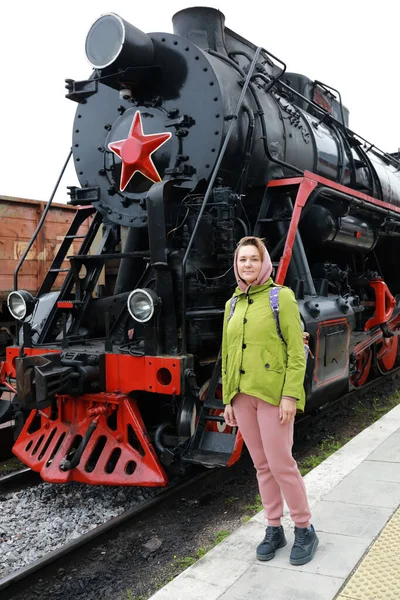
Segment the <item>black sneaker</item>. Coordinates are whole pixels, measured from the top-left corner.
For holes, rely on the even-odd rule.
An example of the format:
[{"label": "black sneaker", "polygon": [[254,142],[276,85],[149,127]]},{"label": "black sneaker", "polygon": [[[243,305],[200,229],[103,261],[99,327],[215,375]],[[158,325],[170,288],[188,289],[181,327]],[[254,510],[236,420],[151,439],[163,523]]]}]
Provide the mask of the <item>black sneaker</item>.
[{"label": "black sneaker", "polygon": [[258,560],[266,561],[271,560],[275,555],[275,551],[280,548],[284,547],[287,543],[285,536],[284,531],[282,526],[267,526],[264,539],[257,548],[256,555]]},{"label": "black sneaker", "polygon": [[316,551],[319,541],[313,526],[311,524],[310,529],[306,528],[300,528],[295,526],[294,530],[295,532],[295,537],[294,544],[291,551],[290,558],[290,564],[295,565],[303,565],[311,561]]}]

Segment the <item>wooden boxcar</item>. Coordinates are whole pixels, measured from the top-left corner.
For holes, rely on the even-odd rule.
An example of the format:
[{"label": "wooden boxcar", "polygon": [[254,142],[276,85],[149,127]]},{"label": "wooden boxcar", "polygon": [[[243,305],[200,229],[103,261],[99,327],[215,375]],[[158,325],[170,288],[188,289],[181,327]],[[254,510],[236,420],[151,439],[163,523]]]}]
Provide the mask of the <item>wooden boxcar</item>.
[{"label": "wooden boxcar", "polygon": [[[0,355],[8,343],[12,341],[13,323],[7,309],[7,296],[14,288],[14,272],[36,228],[46,206],[46,202],[4,196],[0,196]],[[28,291],[35,295],[75,215],[76,208],[65,204],[53,203],[37,238],[29,252],[19,272],[18,281],[18,288]],[[60,273],[57,279],[55,289],[62,283],[65,273]],[[72,254],[78,251],[81,240],[75,240]],[[79,233],[85,234],[88,227],[82,229]],[[65,267],[70,266],[65,262]]]}]

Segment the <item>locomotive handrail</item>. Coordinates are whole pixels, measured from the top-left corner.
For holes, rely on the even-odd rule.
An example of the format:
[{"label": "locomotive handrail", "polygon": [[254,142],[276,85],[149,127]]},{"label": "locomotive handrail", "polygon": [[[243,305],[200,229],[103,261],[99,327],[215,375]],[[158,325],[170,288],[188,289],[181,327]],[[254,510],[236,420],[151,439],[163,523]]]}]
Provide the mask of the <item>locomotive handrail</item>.
[{"label": "locomotive handrail", "polygon": [[[367,140],[357,133],[352,130],[330,114],[327,110],[322,107],[306,97],[286,83],[279,81],[280,85],[297,96],[305,101],[319,111],[325,115],[331,120],[344,129],[346,133],[350,134],[356,137],[363,142],[369,145],[370,147],[368,151],[374,147],[376,151],[385,157],[389,162],[394,163],[400,170],[400,161],[393,156],[385,152]],[[266,79],[262,73],[256,73],[261,78]]]},{"label": "locomotive handrail", "polygon": [[318,85],[328,92],[331,91],[335,92],[338,95],[341,115],[342,121],[343,126],[346,127],[344,116],[343,106],[341,94],[338,90],[329,85],[322,82],[316,79],[314,83]]},{"label": "locomotive handrail", "polygon": [[244,83],[238,102],[222,147],[215,165],[204,197],[203,202],[185,252],[182,262],[182,300],[181,304],[182,316],[182,354],[186,354],[186,275],[186,265],[191,248],[198,228],[210,195],[221,164],[231,136],[248,88],[259,56],[263,47],[258,47],[255,53]]},{"label": "locomotive handrail", "polygon": [[61,180],[64,174],[66,168],[72,155],[72,149],[70,149],[68,156],[61,171],[52,193],[40,219],[36,229],[21,258],[14,272],[14,291],[18,291],[18,274],[21,267],[26,257],[37,237],[41,229],[51,205]]},{"label": "locomotive handrail", "polygon": [[[252,94],[253,99],[257,106],[257,115],[259,116],[263,135],[262,136],[265,154],[270,161],[278,165],[288,169],[303,176],[304,171],[295,166],[288,163],[273,156],[270,152],[267,140],[267,132],[264,117],[264,112],[257,95],[254,90],[250,81],[249,88]],[[286,69],[286,64],[276,58],[283,66],[283,68],[279,74],[274,76],[269,79],[261,73],[254,73],[251,78],[252,80],[258,76],[262,77],[267,82],[267,86],[264,90],[267,94],[284,73]],[[212,50],[208,50],[208,53],[226,62],[236,69],[244,79],[246,75],[237,62],[225,55]],[[239,52],[231,53],[231,55],[243,55],[250,59],[246,52]],[[264,49],[261,50],[273,56]]]},{"label": "locomotive handrail", "polygon": [[[352,130],[344,124],[344,118],[341,97],[339,91],[332,87],[317,80],[315,82],[338,93],[340,99],[342,122],[338,120],[334,117],[325,109],[311,100],[307,98],[289,85],[280,80],[280,85],[308,103],[321,112],[325,116],[329,117],[333,121],[344,129],[346,133],[356,136],[358,139],[370,146],[366,151],[367,153],[373,148],[382,155],[390,162],[400,169],[400,160],[395,158],[393,155],[385,152]],[[235,68],[243,74],[242,70],[238,63],[230,58],[225,57],[219,53],[209,51],[212,55],[217,55],[222,59],[229,61]],[[245,51],[237,51],[229,54],[229,57],[236,55],[241,55],[246,57],[250,62],[251,58]],[[253,77],[260,77],[269,85],[270,81],[263,73],[257,72]],[[283,64],[285,64],[264,49],[262,50],[270,55]]]},{"label": "locomotive handrail", "polygon": [[[286,63],[270,52],[263,48],[262,47],[261,52],[265,54],[267,58],[271,57],[282,65],[281,73],[278,74],[280,78],[282,74],[286,72],[287,67]],[[250,55],[244,51],[240,50],[241,51],[234,51],[229,53],[228,55],[229,57],[241,55],[248,59],[250,63],[251,59],[252,60]],[[276,66],[273,62],[272,64],[270,61],[270,66]],[[266,69],[265,72],[267,72]]]}]

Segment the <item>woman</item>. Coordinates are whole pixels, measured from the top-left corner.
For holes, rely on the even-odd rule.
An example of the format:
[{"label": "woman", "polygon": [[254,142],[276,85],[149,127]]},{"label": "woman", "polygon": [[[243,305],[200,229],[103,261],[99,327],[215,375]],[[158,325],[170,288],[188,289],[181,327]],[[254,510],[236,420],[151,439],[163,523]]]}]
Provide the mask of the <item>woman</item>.
[{"label": "woman", "polygon": [[310,512],[304,483],[292,454],[294,418],[297,410],[303,412],[305,403],[304,380],[306,364],[299,311],[293,292],[288,288],[282,287],[279,292],[279,324],[284,342],[280,338],[269,297],[271,290],[276,287],[271,277],[272,265],[267,249],[260,238],[250,236],[240,240],[234,256],[234,269],[238,285],[232,298],[226,304],[224,320],[222,351],[222,373],[224,412],[225,421],[230,426],[239,427],[256,469],[260,493],[268,524],[264,540],[258,545],[256,555],[259,560],[271,560],[275,555],[275,551],[287,543],[281,522],[284,496],[295,524],[295,540],[290,556],[290,563],[294,565],[304,565],[313,559],[319,540],[310,521]]}]

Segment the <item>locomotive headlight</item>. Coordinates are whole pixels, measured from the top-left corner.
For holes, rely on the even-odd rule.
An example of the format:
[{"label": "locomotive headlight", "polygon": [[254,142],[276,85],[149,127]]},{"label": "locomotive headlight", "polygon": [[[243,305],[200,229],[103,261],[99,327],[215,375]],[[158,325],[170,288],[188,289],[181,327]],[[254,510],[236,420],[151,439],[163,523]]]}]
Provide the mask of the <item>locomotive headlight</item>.
[{"label": "locomotive headlight", "polygon": [[140,323],[145,323],[150,320],[161,305],[161,299],[157,296],[153,290],[145,288],[141,289],[137,289],[131,292],[128,298],[127,303],[128,310],[133,319]]},{"label": "locomotive headlight", "polygon": [[21,290],[19,291],[14,291],[9,294],[7,300],[7,305],[10,312],[13,317],[18,320],[23,320],[32,314],[34,309],[35,303],[35,299],[30,293],[26,291]]}]

